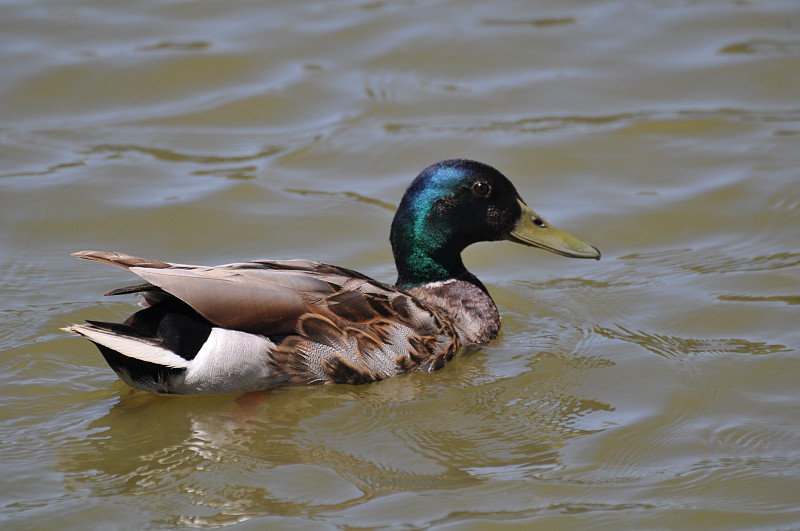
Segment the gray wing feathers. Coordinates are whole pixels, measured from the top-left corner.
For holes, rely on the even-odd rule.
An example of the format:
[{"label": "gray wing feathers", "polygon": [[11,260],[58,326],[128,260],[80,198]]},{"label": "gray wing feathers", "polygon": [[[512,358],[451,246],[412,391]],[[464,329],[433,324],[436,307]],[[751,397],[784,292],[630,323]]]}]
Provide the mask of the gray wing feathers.
[{"label": "gray wing feathers", "polygon": [[[136,257],[121,253],[91,251],[74,253],[78,258],[100,262],[127,269],[154,285],[184,301],[211,322],[221,327],[261,334],[288,334],[295,330],[298,318],[309,311],[308,304],[318,303],[334,289],[314,271],[318,263],[300,260],[288,260],[277,263],[265,261],[250,263],[234,263],[213,267],[176,264]],[[292,268],[288,270],[274,269],[281,266]]]},{"label": "gray wing feathers", "polygon": [[298,317],[309,311],[299,293],[278,283],[272,283],[265,279],[257,282],[251,277],[222,269],[213,268],[181,269],[152,269],[140,267],[130,267],[131,272],[182,300],[211,322],[221,327],[261,334],[285,334],[293,331]]}]

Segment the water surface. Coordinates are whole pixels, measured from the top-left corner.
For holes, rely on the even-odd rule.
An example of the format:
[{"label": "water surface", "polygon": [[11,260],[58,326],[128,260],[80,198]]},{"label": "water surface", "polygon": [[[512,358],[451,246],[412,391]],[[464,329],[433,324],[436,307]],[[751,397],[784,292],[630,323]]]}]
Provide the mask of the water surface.
[{"label": "water surface", "polygon": [[[435,529],[787,529],[800,527],[800,230],[800,5],[787,1],[538,1],[259,2],[29,1],[0,4],[0,436],[0,520],[4,529],[170,528]],[[480,244],[466,251],[465,262],[487,285],[504,315],[504,331],[488,346],[469,350],[440,372],[404,376],[371,385],[282,389],[254,395],[195,398],[163,397],[127,389],[91,345],[58,330],[83,319],[120,320],[135,309],[135,300],[101,295],[134,280],[126,272],[70,258],[77,249],[114,250],[176,262],[212,264],[259,258],[312,258],[352,267],[386,282],[395,280],[388,233],[394,206],[417,171],[438,160],[459,155],[489,162],[510,177],[529,204],[556,225],[602,248],[601,262],[573,261],[505,243]]]}]

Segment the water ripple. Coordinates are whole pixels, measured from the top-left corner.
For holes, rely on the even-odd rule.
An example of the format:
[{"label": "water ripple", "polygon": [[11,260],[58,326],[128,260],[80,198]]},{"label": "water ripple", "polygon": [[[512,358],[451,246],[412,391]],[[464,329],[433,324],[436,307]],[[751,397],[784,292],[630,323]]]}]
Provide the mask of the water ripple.
[{"label": "water ripple", "polygon": [[115,158],[127,153],[136,153],[146,155],[165,162],[186,162],[200,164],[225,164],[254,161],[267,158],[281,152],[284,148],[276,146],[269,146],[255,153],[239,156],[197,155],[177,152],[172,150],[133,145],[124,145],[103,144],[94,146],[83,153],[88,154],[108,153],[108,158]]},{"label": "water ripple", "polygon": [[670,359],[683,360],[691,356],[713,354],[740,354],[759,355],[772,354],[793,351],[785,345],[754,341],[738,338],[697,338],[673,336],[648,332],[640,330],[630,330],[616,323],[613,327],[596,326],[593,331],[609,339],[624,341],[638,345],[655,354]]}]

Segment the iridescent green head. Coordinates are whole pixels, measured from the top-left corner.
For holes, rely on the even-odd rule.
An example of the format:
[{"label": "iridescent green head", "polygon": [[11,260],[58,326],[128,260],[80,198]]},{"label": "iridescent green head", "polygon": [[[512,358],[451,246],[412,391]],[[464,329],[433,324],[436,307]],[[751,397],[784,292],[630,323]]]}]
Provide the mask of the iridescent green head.
[{"label": "iridescent green head", "polygon": [[471,243],[504,239],[548,250],[569,257],[600,259],[600,253],[597,249],[550,226],[523,202],[512,183],[497,170],[483,163],[462,159],[440,161],[423,170],[407,189],[392,223],[391,242],[399,275],[397,285],[404,288],[417,287],[431,282],[470,277],[459,254]]}]

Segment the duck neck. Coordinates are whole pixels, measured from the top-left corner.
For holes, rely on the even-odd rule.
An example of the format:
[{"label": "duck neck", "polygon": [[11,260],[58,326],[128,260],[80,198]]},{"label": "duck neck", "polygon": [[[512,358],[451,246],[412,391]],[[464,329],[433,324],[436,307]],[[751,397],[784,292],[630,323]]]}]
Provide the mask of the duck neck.
[{"label": "duck neck", "polygon": [[428,216],[426,212],[411,205],[402,204],[392,224],[391,235],[391,243],[398,273],[397,286],[406,289],[422,286],[434,282],[443,282],[453,279],[462,279],[475,278],[466,269],[461,258],[461,253],[468,243],[460,240],[454,227],[434,217]]},{"label": "duck neck", "polygon": [[459,253],[450,256],[446,253],[431,253],[419,248],[412,248],[395,260],[398,272],[397,286],[406,289],[423,286],[434,283],[442,283],[455,279],[461,279],[469,281],[476,278],[467,271],[462,261]]},{"label": "duck neck", "polygon": [[497,335],[500,325],[500,317],[496,306],[484,285],[465,268],[461,256],[463,249],[470,243],[460,239],[453,224],[437,221],[438,217],[424,215],[426,211],[401,204],[392,226],[391,241],[398,273],[397,286],[407,290],[416,298],[439,312],[453,323],[463,344],[479,344],[487,342]]}]

